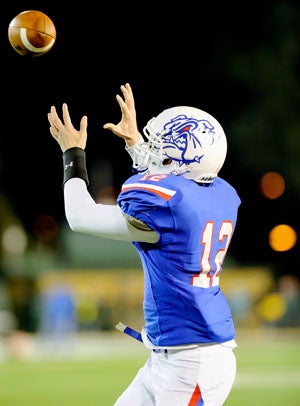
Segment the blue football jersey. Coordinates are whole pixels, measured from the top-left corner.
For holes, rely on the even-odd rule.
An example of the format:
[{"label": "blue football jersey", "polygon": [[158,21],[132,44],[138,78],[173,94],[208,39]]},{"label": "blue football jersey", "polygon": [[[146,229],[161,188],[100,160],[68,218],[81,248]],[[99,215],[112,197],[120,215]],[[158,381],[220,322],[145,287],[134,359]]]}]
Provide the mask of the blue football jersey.
[{"label": "blue football jersey", "polygon": [[226,181],[218,177],[211,184],[199,185],[192,180],[180,176],[164,175],[133,175],[125,182],[118,197],[118,203],[124,213],[142,221],[148,225],[160,235],[159,241],[154,244],[133,241],[141,259],[144,275],[144,300],[143,304],[146,332],[151,342],[156,346],[172,346],[199,343],[218,343],[233,339],[236,334],[229,305],[219,285],[219,279],[224,259],[234,231],[240,199],[235,189]]}]

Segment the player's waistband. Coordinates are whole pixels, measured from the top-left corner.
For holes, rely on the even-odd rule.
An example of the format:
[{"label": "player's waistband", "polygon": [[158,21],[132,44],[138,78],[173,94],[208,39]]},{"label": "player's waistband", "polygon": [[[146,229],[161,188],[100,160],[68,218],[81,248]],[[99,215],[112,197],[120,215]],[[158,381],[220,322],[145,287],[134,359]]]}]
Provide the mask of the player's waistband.
[{"label": "player's waistband", "polygon": [[202,343],[194,344],[188,344],[179,346],[169,347],[155,347],[150,341],[147,336],[145,328],[142,329],[141,333],[120,322],[115,326],[118,330],[123,332],[128,335],[141,342],[149,349],[156,353],[162,353],[166,354],[170,353],[175,353],[180,351],[189,350],[201,347],[207,347],[207,348],[216,346],[222,346],[226,347],[233,348],[237,347],[236,341],[233,339],[223,342],[219,343],[215,342]]},{"label": "player's waistband", "polygon": [[153,349],[152,352],[157,353],[166,354],[170,353],[174,353],[179,351],[181,350],[174,350],[166,349],[162,349],[158,348],[160,349]]},{"label": "player's waistband", "polygon": [[227,347],[233,349],[237,347],[237,342],[233,339],[222,343],[202,343],[193,345],[177,347],[173,348],[156,348],[152,349],[152,352],[157,353],[165,354],[169,354],[176,353],[180,351],[191,350],[198,348],[207,348],[211,347],[220,346]]}]

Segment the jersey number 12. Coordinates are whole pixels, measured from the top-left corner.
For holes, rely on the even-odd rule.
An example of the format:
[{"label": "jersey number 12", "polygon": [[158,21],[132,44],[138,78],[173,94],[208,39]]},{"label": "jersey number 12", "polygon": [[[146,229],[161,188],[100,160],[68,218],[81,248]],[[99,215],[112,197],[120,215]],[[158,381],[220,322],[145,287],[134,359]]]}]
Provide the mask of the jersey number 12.
[{"label": "jersey number 12", "polygon": [[203,254],[200,261],[200,266],[201,270],[198,274],[192,275],[191,284],[198,287],[206,288],[219,285],[219,275],[222,270],[222,266],[234,229],[233,225],[231,221],[223,221],[218,232],[218,244],[223,245],[217,251],[212,258],[213,246],[215,227],[214,221],[207,222],[202,234],[201,244],[203,245]]}]

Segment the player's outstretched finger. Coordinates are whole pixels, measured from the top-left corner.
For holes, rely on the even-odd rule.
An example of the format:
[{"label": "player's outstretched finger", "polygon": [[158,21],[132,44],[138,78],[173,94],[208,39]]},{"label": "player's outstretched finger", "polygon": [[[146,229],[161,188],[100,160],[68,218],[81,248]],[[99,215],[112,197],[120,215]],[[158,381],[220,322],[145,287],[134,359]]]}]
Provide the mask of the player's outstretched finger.
[{"label": "player's outstretched finger", "polygon": [[62,107],[63,115],[63,119],[65,124],[72,125],[72,124],[68,108],[68,105],[65,103],[64,102]]},{"label": "player's outstretched finger", "polygon": [[48,118],[50,122],[51,125],[57,129],[58,129],[63,125],[58,115],[55,107],[53,106],[51,106],[51,109]]}]

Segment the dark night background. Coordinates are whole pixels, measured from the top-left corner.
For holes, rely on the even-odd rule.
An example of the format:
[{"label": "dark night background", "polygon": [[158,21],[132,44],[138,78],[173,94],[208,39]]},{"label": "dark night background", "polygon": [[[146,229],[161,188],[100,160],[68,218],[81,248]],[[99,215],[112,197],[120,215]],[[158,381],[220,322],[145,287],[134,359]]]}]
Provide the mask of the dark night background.
[{"label": "dark night background", "polygon": [[[82,115],[88,115],[89,123],[88,129],[87,162],[91,175],[93,165],[107,159],[113,164],[113,183],[117,190],[130,173],[130,160],[123,148],[123,142],[101,127],[108,121],[118,122],[121,114],[115,98],[121,84],[129,82],[134,90],[139,125],[141,130],[146,121],[166,108],[177,105],[191,105],[206,110],[220,121],[227,135],[228,143],[228,156],[220,175],[229,181],[238,191],[242,200],[237,227],[230,250],[233,257],[242,264],[256,264],[273,263],[275,272],[300,274],[299,240],[294,248],[285,253],[274,253],[268,245],[268,232],[275,225],[282,222],[293,226],[299,236],[300,228],[299,212],[300,194],[299,158],[300,154],[300,80],[299,73],[300,9],[297,1],[243,2],[240,7],[227,2],[206,4],[198,3],[164,4],[144,3],[137,6],[127,2],[105,4],[86,1],[78,5],[68,1],[6,1],[0,16],[1,38],[0,43],[1,73],[2,78],[1,95],[2,104],[0,145],[2,193],[6,195],[28,232],[32,233],[36,217],[45,213],[51,214],[60,221],[64,220],[62,185],[62,162],[60,149],[50,135],[47,114],[52,104],[60,109],[63,102],[68,102],[74,125],[77,126]],[[7,27],[17,13],[30,9],[42,10],[56,24],[57,38],[55,45],[48,54],[34,58],[19,56],[8,43]],[[266,200],[259,192],[259,179],[266,171],[279,171],[286,181],[286,191],[280,198],[273,201]]]}]

